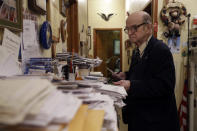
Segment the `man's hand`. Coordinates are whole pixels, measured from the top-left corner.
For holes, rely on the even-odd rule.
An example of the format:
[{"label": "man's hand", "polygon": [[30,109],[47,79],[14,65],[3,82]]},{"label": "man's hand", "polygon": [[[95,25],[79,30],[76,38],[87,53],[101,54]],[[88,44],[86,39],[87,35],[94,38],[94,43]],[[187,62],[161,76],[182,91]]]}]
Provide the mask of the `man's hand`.
[{"label": "man's hand", "polygon": [[122,80],[126,79],[126,74],[123,72],[115,73],[114,71],[112,74],[112,78],[116,79],[117,80]]},{"label": "man's hand", "polygon": [[113,82],[113,84],[117,85],[124,86],[124,87],[127,92],[130,88],[131,84],[129,80],[119,80],[121,81]]}]

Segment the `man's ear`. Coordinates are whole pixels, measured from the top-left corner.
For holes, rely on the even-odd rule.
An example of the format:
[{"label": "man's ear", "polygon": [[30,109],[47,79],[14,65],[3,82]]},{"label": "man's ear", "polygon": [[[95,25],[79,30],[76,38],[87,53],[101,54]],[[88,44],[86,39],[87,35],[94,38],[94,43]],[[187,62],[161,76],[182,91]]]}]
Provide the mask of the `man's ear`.
[{"label": "man's ear", "polygon": [[148,31],[149,31],[153,29],[152,26],[153,28],[152,24],[148,24],[143,28]]},{"label": "man's ear", "polygon": [[147,24],[147,28],[150,30],[154,29],[153,28],[152,24]]}]

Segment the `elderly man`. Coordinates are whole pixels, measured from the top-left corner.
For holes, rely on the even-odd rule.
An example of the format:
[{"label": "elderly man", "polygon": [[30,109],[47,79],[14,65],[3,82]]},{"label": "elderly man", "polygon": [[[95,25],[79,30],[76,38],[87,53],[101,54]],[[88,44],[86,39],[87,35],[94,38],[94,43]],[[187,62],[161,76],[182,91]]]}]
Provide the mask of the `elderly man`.
[{"label": "elderly man", "polygon": [[175,82],[175,71],[172,54],[167,46],[163,42],[158,40],[152,36],[152,21],[150,15],[143,11],[139,11],[129,15],[126,21],[126,27],[124,31],[128,34],[130,41],[135,44],[137,48],[133,51],[132,60],[129,71],[124,73],[122,71],[118,74],[113,74],[113,76],[122,80],[114,82],[114,84],[123,86],[127,90],[128,96],[125,101],[126,105],[123,109],[123,118],[125,123],[128,123],[128,130],[131,131],[178,131],[180,130],[177,110],[174,92]]}]

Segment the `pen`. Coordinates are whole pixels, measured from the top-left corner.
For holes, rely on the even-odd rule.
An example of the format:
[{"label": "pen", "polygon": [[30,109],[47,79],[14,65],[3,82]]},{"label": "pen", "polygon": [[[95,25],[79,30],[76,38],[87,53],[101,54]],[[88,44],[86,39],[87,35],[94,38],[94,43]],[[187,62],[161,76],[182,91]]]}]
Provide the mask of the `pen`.
[{"label": "pen", "polygon": [[114,72],[110,69],[111,68],[106,67],[108,71],[112,73],[113,75],[113,73],[118,74],[122,71]]},{"label": "pen", "polygon": [[106,67],[107,70],[113,74],[114,73],[110,68]]}]

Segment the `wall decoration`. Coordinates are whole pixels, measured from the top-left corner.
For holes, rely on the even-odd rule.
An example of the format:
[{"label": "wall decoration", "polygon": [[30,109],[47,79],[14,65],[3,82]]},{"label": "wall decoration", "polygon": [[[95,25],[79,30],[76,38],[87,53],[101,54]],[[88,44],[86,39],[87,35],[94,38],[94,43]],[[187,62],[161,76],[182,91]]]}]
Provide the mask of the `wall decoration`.
[{"label": "wall decoration", "polygon": [[66,40],[66,32],[67,26],[67,22],[63,20],[62,19],[60,25],[61,29],[60,27],[61,31],[61,36],[62,42],[65,42]]},{"label": "wall decoration", "polygon": [[10,1],[6,0],[0,0],[0,27],[1,27],[5,28],[3,27],[9,28],[15,30],[21,31],[22,29],[22,4],[21,0],[8,0]]},{"label": "wall decoration", "polygon": [[102,19],[106,21],[110,21],[109,20],[113,15],[117,15],[113,13],[111,13],[107,15],[103,13],[96,13],[100,16],[101,16]]},{"label": "wall decoration", "polygon": [[70,4],[69,5],[69,0],[60,0],[59,2],[60,8],[60,12],[65,18],[66,16],[66,8],[68,8]]},{"label": "wall decoration", "polygon": [[36,13],[43,15],[47,14],[46,13],[46,0],[28,0],[28,5],[29,9],[30,9]]},{"label": "wall decoration", "polygon": [[52,32],[50,24],[48,21],[47,21],[43,22],[43,23],[40,30],[40,39],[39,39],[41,44],[44,49],[49,49],[51,47],[52,41]]},{"label": "wall decoration", "polygon": [[160,13],[160,17],[165,26],[168,28],[166,32],[164,32],[164,36],[167,38],[175,36],[175,37],[179,37],[180,35],[179,30],[180,32],[180,27],[185,21],[187,13],[185,6],[181,3],[180,2],[176,2],[172,1],[174,2],[169,3],[165,6],[162,9]]},{"label": "wall decoration", "polygon": [[169,38],[168,41],[168,46],[170,49],[172,53],[179,53],[180,51],[180,37],[174,37],[176,36]]}]

